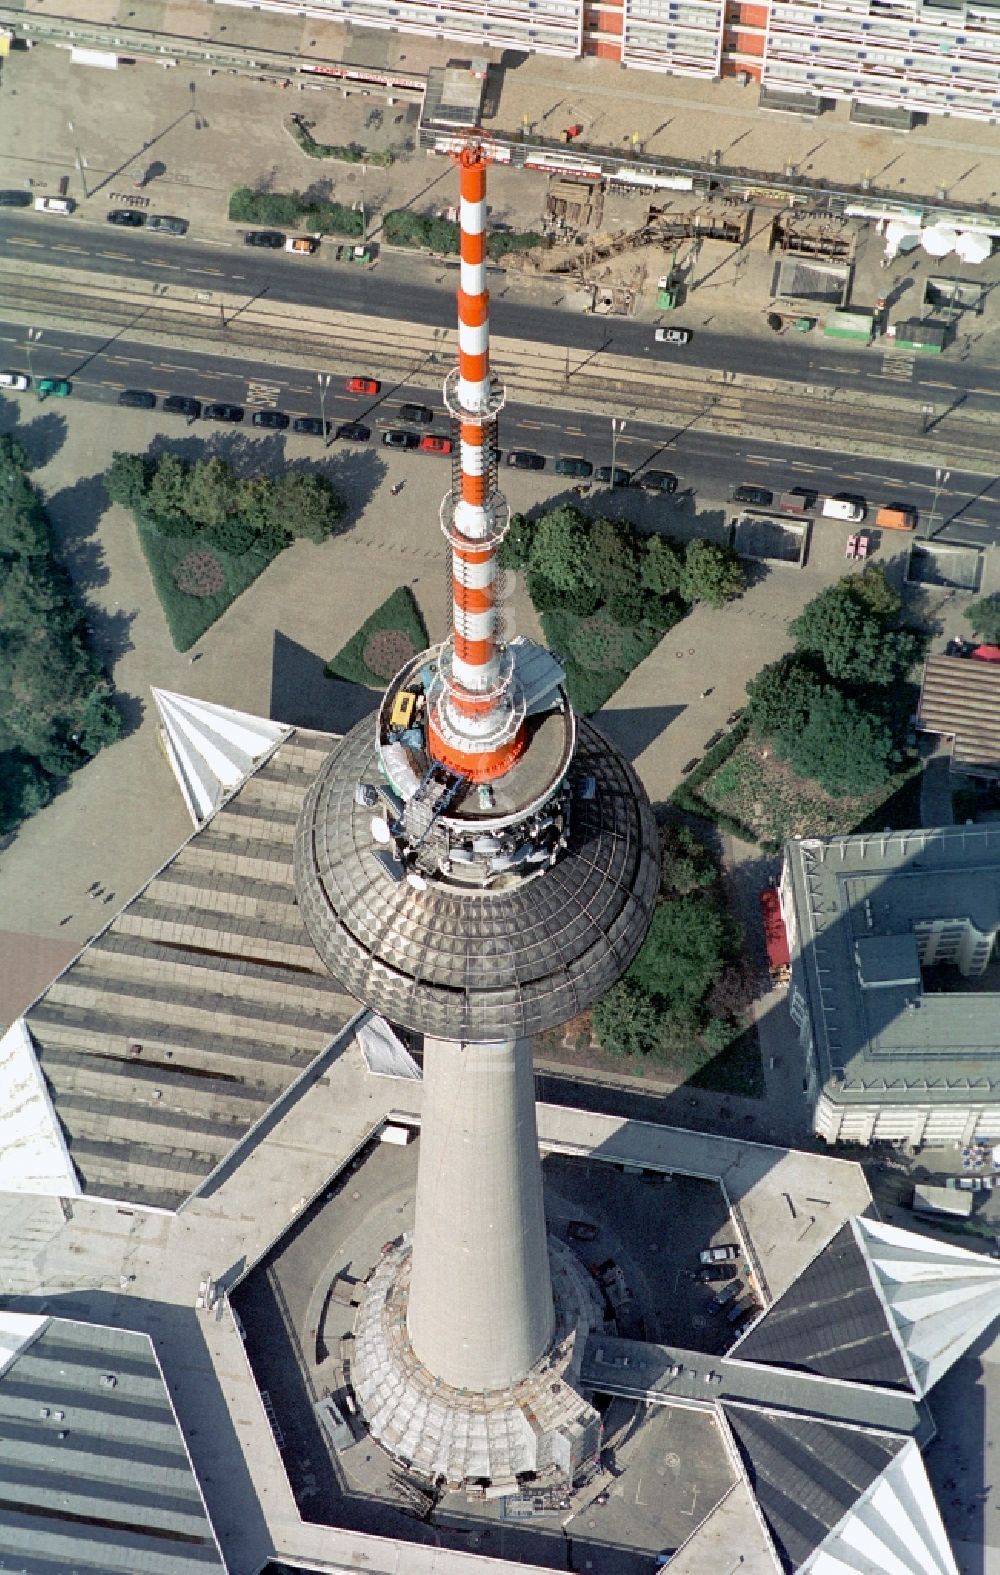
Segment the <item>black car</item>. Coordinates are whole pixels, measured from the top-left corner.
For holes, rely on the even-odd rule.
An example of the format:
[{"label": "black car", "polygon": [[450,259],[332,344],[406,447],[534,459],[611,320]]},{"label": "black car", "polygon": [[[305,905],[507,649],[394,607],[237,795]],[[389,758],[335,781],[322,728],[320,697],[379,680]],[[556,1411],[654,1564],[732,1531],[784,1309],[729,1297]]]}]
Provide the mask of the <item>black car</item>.
[{"label": "black car", "polygon": [[639,486],[646,491],[672,494],[676,491],[678,484],[678,477],[669,471],[652,469],[644,472],[639,479]]},{"label": "black car", "polygon": [[509,467],[522,470],[539,471],[544,469],[546,464],[545,457],[535,452],[524,450],[511,450],[507,456],[507,463]]},{"label": "black car", "polygon": [[371,434],[371,429],[360,422],[348,422],[337,426],[335,433],[335,438],[354,442],[363,443],[369,441]]},{"label": "black car", "polygon": [[415,449],[420,441],[416,433],[400,429],[390,429],[383,432],[381,441],[383,445],[392,448],[407,450]]},{"label": "black car", "polygon": [[580,478],[589,478],[593,473],[593,464],[584,458],[563,456],[556,459],[554,467],[556,474]]},{"label": "black car", "polygon": [[189,227],[188,221],[179,217],[164,215],[152,215],[147,217],[146,222],[147,230],[159,231],[175,235],[185,235]]},{"label": "black car", "polygon": [[624,467],[607,465],[603,465],[598,467],[595,473],[595,479],[601,483],[608,483],[617,487],[628,487],[632,482],[631,472]]},{"label": "black car", "polygon": [[204,419],[235,424],[243,421],[245,413],[243,408],[235,404],[223,403],[213,403],[204,407],[203,412]]},{"label": "black car", "polygon": [[590,1222],[577,1220],[569,1221],[567,1235],[572,1240],[588,1243],[595,1241],[599,1233],[597,1226]]},{"label": "black car", "polygon": [[296,417],[292,423],[292,431],[298,434],[320,437],[328,436],[331,429],[331,423],[326,423],[324,431],[324,422],[318,417]]},{"label": "black car", "polygon": [[265,230],[244,232],[244,244],[251,246],[277,250],[283,248],[286,238],[283,232]]},{"label": "black car", "polygon": [[700,1283],[722,1283],[732,1278],[735,1274],[737,1265],[716,1264],[704,1267],[696,1272],[695,1277]]},{"label": "black car", "polygon": [[31,207],[33,198],[30,193],[16,190],[0,190],[0,207]]},{"label": "black car", "polygon": [[429,424],[433,421],[434,413],[429,407],[415,403],[403,403],[400,407],[400,418],[405,421],[424,425]]},{"label": "black car", "polygon": [[773,501],[773,492],[768,489],[748,484],[736,486],[733,495],[734,501],[764,507],[769,506]]},{"label": "black car", "polygon": [[202,410],[201,402],[193,397],[178,395],[170,395],[164,399],[162,408],[164,412],[180,414],[192,419],[200,417]]},{"label": "black car", "polygon": [[271,430],[285,430],[289,425],[289,417],[282,412],[275,410],[258,410],[253,412],[252,423],[255,427]]},{"label": "black car", "polygon": [[145,215],[132,209],[117,209],[109,211],[106,215],[106,222],[123,227],[137,228],[144,227],[146,220]]},{"label": "black car", "polygon": [[156,407],[157,400],[155,395],[148,391],[132,389],[125,389],[119,393],[117,402],[119,406],[143,409],[152,409]]}]

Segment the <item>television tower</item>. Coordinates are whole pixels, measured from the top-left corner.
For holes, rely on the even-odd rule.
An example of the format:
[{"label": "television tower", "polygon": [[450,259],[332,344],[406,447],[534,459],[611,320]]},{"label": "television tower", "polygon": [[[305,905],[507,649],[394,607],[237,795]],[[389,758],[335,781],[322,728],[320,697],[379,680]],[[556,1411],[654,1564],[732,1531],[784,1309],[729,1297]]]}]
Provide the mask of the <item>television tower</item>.
[{"label": "television tower", "polygon": [[515,1492],[518,1477],[567,1483],[600,1446],[600,1418],[573,1388],[584,1337],[604,1319],[593,1281],[570,1248],[546,1234],[535,1112],[530,1036],[583,1012],[617,980],[635,956],[652,916],[659,876],[656,829],[645,793],[627,762],[593,726],[575,716],[565,695],[563,670],[552,654],[524,639],[502,640],[496,555],[510,517],[497,483],[497,420],[505,394],[489,363],[489,298],[486,286],[486,150],[473,133],[456,156],[461,181],[458,367],[444,382],[444,401],[456,427],[452,486],[439,511],[452,562],[453,626],[448,640],[413,659],[390,683],[375,720],[358,723],[327,759],[304,803],[296,837],[295,864],[299,907],[321,957],[346,988],[390,1021],[424,1035],[424,1094],[413,1235],[384,1255],[368,1279],[357,1320],[350,1378],[371,1432],[399,1461],[435,1481]]}]

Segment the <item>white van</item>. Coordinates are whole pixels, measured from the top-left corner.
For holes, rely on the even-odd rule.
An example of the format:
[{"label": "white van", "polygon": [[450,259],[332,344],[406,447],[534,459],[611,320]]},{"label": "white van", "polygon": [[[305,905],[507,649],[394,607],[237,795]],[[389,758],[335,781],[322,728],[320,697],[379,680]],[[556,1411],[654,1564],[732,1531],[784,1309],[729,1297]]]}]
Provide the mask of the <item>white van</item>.
[{"label": "white van", "polygon": [[74,211],[75,204],[72,199],[54,196],[35,197],[34,204],[35,211],[69,215]]},{"label": "white van", "polygon": [[823,500],[821,512],[823,516],[852,522],[861,522],[865,517],[865,509],[863,505],[851,499],[840,497],[830,497]]},{"label": "white van", "polygon": [[23,392],[29,388],[30,382],[28,375],[12,371],[0,371],[0,387],[8,388]]}]

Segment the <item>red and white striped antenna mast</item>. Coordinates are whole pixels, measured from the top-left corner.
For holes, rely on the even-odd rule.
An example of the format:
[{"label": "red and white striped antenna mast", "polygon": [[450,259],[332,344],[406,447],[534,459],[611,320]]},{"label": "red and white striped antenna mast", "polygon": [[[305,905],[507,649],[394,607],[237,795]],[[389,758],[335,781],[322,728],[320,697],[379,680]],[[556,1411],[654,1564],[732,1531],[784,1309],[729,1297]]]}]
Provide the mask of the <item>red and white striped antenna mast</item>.
[{"label": "red and white striped antenna mast", "polygon": [[460,171],[460,283],[458,293],[459,343],[458,367],[444,380],[444,401],[458,429],[458,458],[452,489],[441,504],[441,525],[452,552],[453,610],[452,633],[440,651],[437,683],[428,715],[428,745],[432,757],[458,776],[485,784],[505,774],[525,748],[524,704],[515,683],[512,658],[500,639],[496,551],[509,526],[509,508],[497,485],[496,420],[505,400],[505,389],[489,367],[489,295],[486,283],[487,225],[486,174],[489,157],[484,141],[474,132],[454,158]]}]

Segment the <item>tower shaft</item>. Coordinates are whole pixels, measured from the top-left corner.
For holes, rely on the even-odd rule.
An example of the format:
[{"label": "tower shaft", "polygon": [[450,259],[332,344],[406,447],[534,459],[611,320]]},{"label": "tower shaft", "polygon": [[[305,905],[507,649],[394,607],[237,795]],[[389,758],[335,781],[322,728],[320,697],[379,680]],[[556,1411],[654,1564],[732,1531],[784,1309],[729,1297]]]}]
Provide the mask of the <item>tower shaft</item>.
[{"label": "tower shaft", "polygon": [[414,1353],[428,1370],[455,1388],[480,1391],[500,1390],[521,1380],[546,1349],[553,1335],[554,1317],[537,1138],[530,1040],[477,1044],[427,1038],[425,1042],[423,1112],[407,1327]]}]

